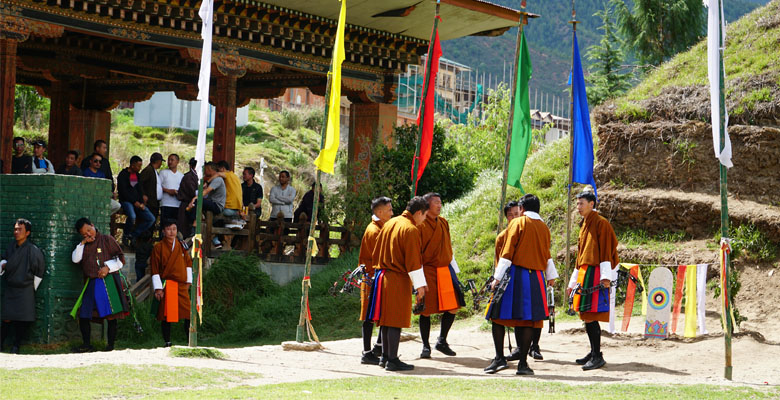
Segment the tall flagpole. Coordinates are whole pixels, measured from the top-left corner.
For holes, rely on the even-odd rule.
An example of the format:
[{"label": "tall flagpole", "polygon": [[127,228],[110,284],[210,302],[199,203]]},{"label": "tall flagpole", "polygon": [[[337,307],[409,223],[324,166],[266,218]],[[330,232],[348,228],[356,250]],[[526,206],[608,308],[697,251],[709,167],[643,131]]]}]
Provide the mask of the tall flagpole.
[{"label": "tall flagpole", "polygon": [[[440,0],[437,0],[435,8],[435,12],[434,25],[427,55],[426,66],[424,73],[428,72],[428,76],[424,77],[424,82],[419,113],[420,117],[419,120],[416,151],[413,162],[413,170],[411,186],[411,198],[415,197],[418,184],[418,177],[419,161],[421,154],[421,146],[425,106],[430,78],[430,73],[432,66],[434,40],[435,38],[434,34],[437,30],[440,4]],[[434,96],[434,108],[435,106],[435,94]]]},{"label": "tall flagpole", "polygon": [[[570,118],[569,125],[569,140],[570,144],[569,151],[569,169],[567,189],[567,203],[566,226],[565,257],[565,269],[569,268],[570,264],[570,246],[571,224],[572,198],[571,194],[573,175],[573,155],[574,133],[573,93],[573,70],[570,73],[570,107],[569,114]],[[580,21],[576,21],[575,0],[572,0],[572,18],[570,22],[572,25],[572,66],[574,62],[574,49],[576,37],[576,24]]]},{"label": "tall flagpole", "polygon": [[511,101],[506,140],[504,166],[503,164],[502,184],[501,195],[499,207],[499,215],[497,227],[498,234],[502,231],[504,215],[503,208],[506,201],[507,183],[508,177],[509,161],[511,149],[514,113],[517,87],[518,83],[517,76],[519,72],[519,60],[521,48],[521,39],[524,27],[528,22],[528,17],[535,18],[539,15],[529,13],[525,11],[526,1],[524,0],[521,2],[520,21],[518,27],[518,31],[516,39],[516,48],[513,72],[511,77],[512,81],[510,96],[511,96]]},{"label": "tall flagpole", "polygon": [[[725,327],[726,329],[724,337],[725,341],[725,366],[724,375],[726,379],[732,380],[732,334],[733,328],[731,316],[730,279],[730,252],[726,251],[724,255],[723,279],[722,296],[725,296],[727,306],[725,310]],[[725,136],[726,132],[725,127],[726,116],[724,91],[725,77],[723,59],[723,55],[725,43],[722,39],[723,37],[723,25],[721,20],[722,16],[722,0],[718,0],[717,4],[718,20],[718,30],[719,34],[718,41],[719,81],[719,119],[720,151],[723,152],[726,142]],[[721,238],[729,238],[729,227],[727,183],[727,167],[718,159],[720,182],[721,214]]]}]

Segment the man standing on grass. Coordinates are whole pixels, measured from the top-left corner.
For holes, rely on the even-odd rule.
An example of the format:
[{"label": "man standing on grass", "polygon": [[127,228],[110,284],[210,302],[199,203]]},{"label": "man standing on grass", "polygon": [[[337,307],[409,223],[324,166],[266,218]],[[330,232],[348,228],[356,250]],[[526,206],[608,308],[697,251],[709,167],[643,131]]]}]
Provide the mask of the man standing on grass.
[{"label": "man standing on grass", "polygon": [[[358,261],[360,265],[364,267],[365,275],[372,279],[375,275],[373,253],[379,233],[384,225],[393,215],[391,200],[387,197],[378,197],[372,201],[371,207],[372,211],[372,221],[367,227],[362,238]],[[367,318],[369,303],[369,299],[371,291],[366,281],[361,283],[361,308],[359,320],[363,321],[362,328],[363,350],[361,364],[367,364],[378,365],[380,362],[379,356],[381,356],[381,335],[377,338],[377,343],[372,350],[371,345],[371,341],[374,325],[372,321]]]},{"label": "man standing on grass", "polygon": [[599,321],[608,322],[610,309],[610,286],[614,276],[613,267],[618,267],[617,238],[611,225],[595,208],[597,200],[593,192],[584,191],[577,196],[577,210],[583,218],[578,240],[578,251],[575,268],[570,279],[567,291],[567,297],[579,286],[582,290],[597,289],[594,293],[582,296],[576,293],[573,300],[573,308],[580,313],[580,319],[585,322],[586,331],[590,342],[591,350],[585,357],[576,360],[576,364],[583,365],[582,370],[591,370],[600,368],[606,364],[600,349],[601,337],[601,331]]},{"label": "man standing on grass", "polygon": [[435,348],[449,357],[457,355],[449,346],[447,342],[447,335],[452,326],[458,309],[466,304],[456,274],[460,272],[453,254],[448,221],[440,215],[442,207],[441,196],[437,193],[428,193],[423,197],[429,206],[426,218],[419,228],[421,233],[422,243],[422,259],[426,282],[431,292],[425,299],[425,308],[421,314],[419,320],[420,331],[423,347],[420,358],[431,358],[431,348],[429,342],[431,323],[431,314],[442,314],[441,321],[441,330]]},{"label": "man standing on grass", "polygon": [[543,320],[550,317],[546,299],[546,285],[552,285],[558,276],[556,269],[550,255],[550,231],[539,215],[540,203],[536,196],[529,194],[520,199],[521,216],[512,219],[507,228],[503,247],[495,269],[493,286],[494,290],[502,282],[501,289],[493,297],[486,313],[486,318],[492,322],[493,339],[496,355],[485,371],[491,374],[507,368],[507,361],[503,355],[503,341],[506,327],[514,327],[520,355],[516,375],[534,375],[526,362],[532,340],[534,328],[542,328]]},{"label": "man standing on grass", "polygon": [[161,323],[161,328],[165,347],[171,347],[171,323],[183,322],[185,332],[189,332],[190,301],[189,290],[192,283],[192,260],[188,250],[183,243],[177,239],[177,227],[174,220],[166,220],[162,223],[163,229],[163,239],[155,244],[150,259],[150,263],[155,300],[160,301],[156,316]]},{"label": "man standing on grass", "polygon": [[3,286],[2,297],[2,309],[0,313],[0,351],[2,351],[3,345],[10,332],[13,330],[14,338],[11,353],[18,354],[22,339],[29,327],[36,320],[35,299],[35,291],[42,280],[45,272],[45,264],[43,252],[29,240],[32,228],[32,224],[27,219],[17,219],[14,225],[14,242],[10,243],[0,259],[0,282]]},{"label": "man standing on grass", "polygon": [[428,202],[421,197],[417,196],[410,200],[401,216],[392,218],[384,225],[377,238],[377,242],[372,255],[372,260],[376,269],[367,318],[379,325],[382,338],[382,354],[383,360],[379,365],[390,371],[405,371],[414,369],[414,366],[402,362],[398,357],[401,329],[411,327],[411,299],[413,286],[417,291],[417,302],[422,302],[428,292],[422,267],[420,231],[417,226],[423,222],[428,208]]}]

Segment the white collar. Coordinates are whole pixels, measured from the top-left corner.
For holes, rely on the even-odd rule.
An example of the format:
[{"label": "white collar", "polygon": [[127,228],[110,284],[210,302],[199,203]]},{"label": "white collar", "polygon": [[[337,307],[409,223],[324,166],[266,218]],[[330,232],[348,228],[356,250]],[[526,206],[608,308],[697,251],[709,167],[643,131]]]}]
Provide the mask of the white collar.
[{"label": "white collar", "polygon": [[376,222],[379,222],[380,221],[380,217],[379,219],[376,215],[372,215],[372,220]]},{"label": "white collar", "polygon": [[525,211],[523,215],[528,217],[531,219],[543,221],[543,220],[538,213],[529,211]]}]

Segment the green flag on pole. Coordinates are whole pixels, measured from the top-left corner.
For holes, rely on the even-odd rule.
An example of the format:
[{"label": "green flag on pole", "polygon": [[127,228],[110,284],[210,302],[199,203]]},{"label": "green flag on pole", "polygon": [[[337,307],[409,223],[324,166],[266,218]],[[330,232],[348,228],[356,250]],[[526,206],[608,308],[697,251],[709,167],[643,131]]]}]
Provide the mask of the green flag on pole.
[{"label": "green flag on pole", "polygon": [[520,181],[526,161],[531,142],[532,134],[532,130],[530,114],[530,106],[528,82],[532,73],[532,68],[528,49],[524,33],[521,33],[521,41],[516,79],[517,83],[513,101],[514,107],[513,113],[511,146],[507,179],[507,184],[517,188],[524,192],[522,187]]}]

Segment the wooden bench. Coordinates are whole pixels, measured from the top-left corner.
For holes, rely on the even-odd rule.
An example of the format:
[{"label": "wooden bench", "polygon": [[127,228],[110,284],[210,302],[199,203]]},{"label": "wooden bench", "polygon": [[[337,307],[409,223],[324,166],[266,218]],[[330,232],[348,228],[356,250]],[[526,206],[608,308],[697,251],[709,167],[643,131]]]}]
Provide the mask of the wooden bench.
[{"label": "wooden bench", "polygon": [[202,226],[203,248],[203,253],[205,257],[218,257],[225,250],[217,249],[212,249],[213,245],[212,240],[215,235],[229,235],[247,238],[243,242],[241,248],[232,248],[231,250],[244,252],[248,254],[254,251],[256,241],[255,238],[257,223],[257,219],[256,214],[252,211],[249,212],[249,219],[243,229],[238,230],[222,227],[214,227],[215,216],[212,212],[208,211]]},{"label": "wooden bench", "polygon": [[[277,262],[298,263],[305,263],[305,254],[307,247],[307,239],[309,235],[310,223],[306,222],[291,223],[283,220],[275,221],[259,221],[256,237],[259,244],[258,248],[261,258],[267,261]],[[345,228],[332,226],[324,222],[321,222],[315,226],[315,238],[318,248],[318,252],[314,259],[314,263],[327,263],[330,258],[330,250],[332,246],[337,246],[341,252],[347,252],[352,246],[350,232]],[[339,237],[331,238],[334,233]],[[285,251],[291,246],[290,251]]]}]

